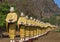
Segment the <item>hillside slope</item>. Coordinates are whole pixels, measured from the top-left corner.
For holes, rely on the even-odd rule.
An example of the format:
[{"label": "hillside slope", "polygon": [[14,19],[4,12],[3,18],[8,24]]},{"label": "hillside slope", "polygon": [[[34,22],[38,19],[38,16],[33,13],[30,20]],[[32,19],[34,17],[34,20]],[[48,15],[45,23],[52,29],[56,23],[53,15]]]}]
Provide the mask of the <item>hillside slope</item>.
[{"label": "hillside slope", "polygon": [[15,4],[17,9],[19,12],[19,14],[22,10],[25,14],[28,14],[30,16],[34,16],[36,18],[41,18],[43,16],[44,17],[48,17],[52,15],[53,14],[60,14],[60,10],[56,4],[55,5],[54,0],[8,0],[8,1],[11,5],[14,4]]}]

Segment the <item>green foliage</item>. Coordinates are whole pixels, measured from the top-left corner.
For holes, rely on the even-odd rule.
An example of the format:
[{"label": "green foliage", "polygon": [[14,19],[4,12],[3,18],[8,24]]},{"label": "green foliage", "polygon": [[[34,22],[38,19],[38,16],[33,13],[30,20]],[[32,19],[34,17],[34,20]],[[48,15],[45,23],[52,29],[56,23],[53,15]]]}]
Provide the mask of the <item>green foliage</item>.
[{"label": "green foliage", "polygon": [[60,16],[60,14],[53,14],[56,16]]},{"label": "green foliage", "polygon": [[10,6],[9,6],[7,2],[6,2],[0,5],[0,27],[6,26],[5,25],[5,20],[6,16],[9,11]]},{"label": "green foliage", "polygon": [[52,24],[56,24],[56,17],[57,16],[53,15],[50,17],[50,21],[48,21]]},{"label": "green foliage", "polygon": [[54,31],[59,32],[60,32],[60,29]]},{"label": "green foliage", "polygon": [[57,18],[56,20],[57,16],[60,16],[60,14],[56,14],[52,15],[50,18],[46,18],[42,19],[42,21],[52,23],[50,24],[56,25],[60,25],[60,19],[57,20]]},{"label": "green foliage", "polygon": [[49,22],[49,19],[47,18],[41,19],[43,22]]}]

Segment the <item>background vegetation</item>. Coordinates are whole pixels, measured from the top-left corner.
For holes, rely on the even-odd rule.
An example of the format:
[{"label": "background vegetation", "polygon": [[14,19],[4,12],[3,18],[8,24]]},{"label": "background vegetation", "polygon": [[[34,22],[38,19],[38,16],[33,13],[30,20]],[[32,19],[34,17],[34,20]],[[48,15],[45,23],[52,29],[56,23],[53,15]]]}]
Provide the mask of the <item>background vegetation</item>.
[{"label": "background vegetation", "polygon": [[[4,3],[0,5],[0,28],[4,28],[5,27],[5,18],[6,18],[6,16],[9,12],[10,5],[8,4],[8,2],[5,2]],[[50,17],[50,18],[44,18],[44,19],[41,19],[42,21],[51,23],[51,24],[58,25],[60,26],[60,19],[57,18],[57,16],[60,16],[60,14],[55,14]],[[25,8],[24,9],[21,9],[22,11],[25,10],[26,12],[23,13],[27,14],[27,15],[30,14],[29,16],[30,17],[30,16],[33,16],[35,18],[37,17],[33,15],[33,13],[30,12],[30,13],[28,12],[29,10],[26,10],[27,7],[24,6]],[[17,9],[15,9],[17,13],[19,13]],[[27,5],[27,3],[24,1],[25,4],[24,5]],[[15,5],[11,5],[11,6],[14,6],[15,7]],[[30,6],[33,6],[30,4]],[[19,14],[18,14],[19,15]],[[32,15],[31,15],[32,14]]]},{"label": "background vegetation", "polygon": [[45,22],[48,22],[54,25],[59,25],[60,27],[60,14],[55,14],[51,16],[49,17],[51,18],[48,18],[40,19]]},{"label": "background vegetation", "polygon": [[7,2],[6,2],[0,5],[0,28],[3,27],[5,27],[5,20],[6,16],[9,11],[10,6],[9,6]]}]

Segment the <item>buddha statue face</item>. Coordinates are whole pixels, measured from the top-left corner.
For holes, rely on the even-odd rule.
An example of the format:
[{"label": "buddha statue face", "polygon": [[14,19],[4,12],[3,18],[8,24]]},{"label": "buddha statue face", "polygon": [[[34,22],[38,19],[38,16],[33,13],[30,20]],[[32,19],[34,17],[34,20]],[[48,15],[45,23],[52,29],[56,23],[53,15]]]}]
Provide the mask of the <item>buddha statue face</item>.
[{"label": "buddha statue face", "polygon": [[10,7],[10,12],[14,12],[14,10],[15,12],[14,7]]}]

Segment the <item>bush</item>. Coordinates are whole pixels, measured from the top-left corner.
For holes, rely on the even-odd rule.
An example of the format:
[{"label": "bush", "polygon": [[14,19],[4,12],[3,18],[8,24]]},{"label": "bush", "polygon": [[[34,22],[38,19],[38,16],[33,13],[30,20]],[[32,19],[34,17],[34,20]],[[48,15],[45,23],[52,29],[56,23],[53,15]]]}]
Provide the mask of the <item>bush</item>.
[{"label": "bush", "polygon": [[0,7],[0,27],[4,27],[5,25],[5,20],[6,16],[9,11],[10,5],[9,7],[8,3],[4,2],[6,3],[1,4]]}]

